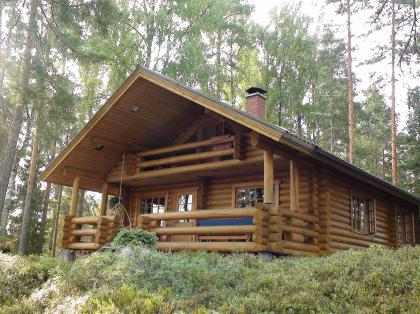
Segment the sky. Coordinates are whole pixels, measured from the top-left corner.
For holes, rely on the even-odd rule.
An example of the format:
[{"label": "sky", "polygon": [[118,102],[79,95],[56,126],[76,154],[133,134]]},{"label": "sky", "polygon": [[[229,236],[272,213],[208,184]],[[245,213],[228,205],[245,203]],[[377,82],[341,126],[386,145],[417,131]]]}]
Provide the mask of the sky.
[{"label": "sky", "polygon": [[[353,47],[357,49],[353,53],[353,70],[357,79],[355,101],[363,101],[363,91],[376,79],[370,75],[373,73],[389,78],[390,69],[389,60],[380,64],[368,65],[360,64],[364,61],[370,58],[374,55],[375,48],[379,45],[388,45],[390,42],[389,30],[385,29],[366,38],[363,34],[369,29],[372,29],[369,18],[371,12],[365,11],[353,16],[352,24],[353,42]],[[312,33],[316,32],[319,26],[330,24],[335,24],[339,26],[337,35],[346,40],[347,31],[346,26],[346,17],[336,14],[333,5],[327,5],[325,0],[306,0],[302,1],[294,0],[250,0],[248,1],[256,7],[251,19],[260,24],[266,26],[268,25],[270,11],[277,7],[280,8],[285,5],[296,5],[301,3],[301,12],[312,18],[313,24],[310,29]],[[398,129],[400,132],[404,129],[407,119],[408,109],[406,105],[407,91],[409,87],[414,87],[418,82],[418,77],[413,76],[406,70],[402,71],[398,68],[396,72],[397,79],[396,92],[396,110],[399,118]],[[390,99],[391,89],[390,84],[386,84],[381,91],[386,98],[387,105],[390,105]],[[420,66],[418,65],[410,70],[420,71]]]}]

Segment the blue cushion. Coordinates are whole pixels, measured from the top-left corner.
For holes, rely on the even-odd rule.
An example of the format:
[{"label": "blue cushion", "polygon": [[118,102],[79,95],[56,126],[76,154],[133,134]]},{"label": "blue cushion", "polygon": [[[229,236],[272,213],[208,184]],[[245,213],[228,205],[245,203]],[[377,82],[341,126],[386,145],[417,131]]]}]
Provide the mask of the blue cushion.
[{"label": "blue cushion", "polygon": [[197,220],[197,226],[220,226],[241,225],[253,225],[253,218],[251,217],[245,217],[243,218],[233,218],[213,219],[205,219]]}]

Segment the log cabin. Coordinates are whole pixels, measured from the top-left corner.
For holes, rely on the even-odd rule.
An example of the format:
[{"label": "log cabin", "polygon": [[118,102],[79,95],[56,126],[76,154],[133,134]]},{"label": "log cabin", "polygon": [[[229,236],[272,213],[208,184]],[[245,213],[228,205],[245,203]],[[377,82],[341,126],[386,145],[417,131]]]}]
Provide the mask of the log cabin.
[{"label": "log cabin", "polygon": [[[184,86],[176,81],[143,67],[138,67],[98,111],[42,174],[41,179],[48,182],[73,187],[69,212],[61,218],[61,247],[71,249],[97,249],[112,240],[120,226],[143,229],[156,233],[159,239],[158,250],[198,250],[228,252],[247,252],[312,256],[327,255],[340,250],[365,248],[374,243],[392,247],[420,243],[419,198],[348,163],[307,140],[294,135],[287,130],[266,121],[266,102],[265,91],[259,88],[247,89],[245,112]],[[103,193],[99,215],[94,217],[77,217],[77,206],[80,189]],[[117,196],[123,210],[119,213],[111,212],[107,202],[111,196]]]}]

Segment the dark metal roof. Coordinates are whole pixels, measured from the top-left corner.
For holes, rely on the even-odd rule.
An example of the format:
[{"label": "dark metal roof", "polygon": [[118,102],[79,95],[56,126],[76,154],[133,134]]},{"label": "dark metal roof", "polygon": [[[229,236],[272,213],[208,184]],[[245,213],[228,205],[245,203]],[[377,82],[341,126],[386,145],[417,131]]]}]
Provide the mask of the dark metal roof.
[{"label": "dark metal roof", "polygon": [[326,160],[336,163],[337,165],[342,166],[355,173],[371,180],[400,195],[401,198],[408,200],[414,203],[418,206],[420,206],[420,198],[417,196],[394,185],[357,167],[323,149],[307,139],[301,138],[284,128],[264,120],[261,120],[233,106],[214,98],[204,94],[201,92],[184,85],[168,77],[142,66],[138,66],[138,70],[148,72],[176,85],[187,91],[191,92],[199,96],[207,99],[223,107],[224,109],[249,118],[262,125],[269,127],[277,132],[281,137],[286,139],[298,146],[309,150],[313,153]]}]

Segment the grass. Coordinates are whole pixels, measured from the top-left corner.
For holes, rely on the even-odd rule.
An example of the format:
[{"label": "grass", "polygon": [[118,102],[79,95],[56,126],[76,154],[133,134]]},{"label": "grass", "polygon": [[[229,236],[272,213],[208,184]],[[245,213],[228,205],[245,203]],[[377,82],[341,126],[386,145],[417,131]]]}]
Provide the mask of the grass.
[{"label": "grass", "polygon": [[321,258],[299,257],[278,258],[267,264],[254,255],[238,254],[223,256],[217,254],[187,252],[175,254],[167,254],[151,250],[137,249],[128,254],[108,253],[96,253],[67,265],[58,259],[39,257],[22,258],[0,255],[0,313],[37,313],[47,311],[51,313],[69,312],[76,313],[367,313],[420,313],[420,247],[409,247],[393,250],[377,246],[373,246],[363,251],[348,251]]}]

